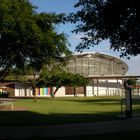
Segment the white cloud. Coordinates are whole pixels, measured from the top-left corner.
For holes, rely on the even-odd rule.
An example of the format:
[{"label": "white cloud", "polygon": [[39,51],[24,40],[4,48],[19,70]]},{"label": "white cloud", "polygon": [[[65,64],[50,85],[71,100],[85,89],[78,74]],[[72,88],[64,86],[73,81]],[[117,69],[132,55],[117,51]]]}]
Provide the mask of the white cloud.
[{"label": "white cloud", "polygon": [[130,60],[125,60],[127,59],[123,60],[128,64],[129,70],[128,69],[128,74],[133,75],[140,75],[140,55],[139,55],[135,57],[131,57]]},{"label": "white cloud", "polygon": [[80,42],[81,40],[81,38],[85,36],[83,33],[78,33],[80,34],[75,34],[70,37],[77,40],[77,38]]}]

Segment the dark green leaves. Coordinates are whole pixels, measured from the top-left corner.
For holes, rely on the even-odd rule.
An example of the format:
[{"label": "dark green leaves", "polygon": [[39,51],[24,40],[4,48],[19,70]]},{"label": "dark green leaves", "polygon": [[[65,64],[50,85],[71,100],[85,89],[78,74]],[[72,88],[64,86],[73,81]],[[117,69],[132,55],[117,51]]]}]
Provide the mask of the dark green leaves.
[{"label": "dark green leaves", "polygon": [[67,40],[65,36],[66,35],[62,33],[58,34],[56,28],[56,24],[63,22],[63,18],[64,14],[46,13],[36,13],[35,10],[36,7],[31,4],[28,0],[1,0],[0,3],[0,36],[1,34],[0,43],[0,80],[4,77],[5,73],[9,69],[13,67],[17,67],[18,68],[23,69],[28,66],[38,71],[42,68],[42,66],[49,63],[50,59],[55,59],[59,60],[63,54],[67,54],[71,51],[67,48]]},{"label": "dark green leaves", "polygon": [[82,38],[82,42],[77,46],[77,50],[80,51],[91,46],[97,45],[97,44],[103,40],[109,39],[111,45],[110,48],[116,51],[120,51],[122,57],[130,55],[135,55],[140,54],[140,17],[139,10],[140,8],[138,2],[139,1],[133,0],[84,0],[79,0],[79,1],[75,6],[75,7],[81,9],[75,13],[71,13],[68,17],[68,21],[79,24],[75,28],[74,32],[77,33],[83,32],[86,36]]}]

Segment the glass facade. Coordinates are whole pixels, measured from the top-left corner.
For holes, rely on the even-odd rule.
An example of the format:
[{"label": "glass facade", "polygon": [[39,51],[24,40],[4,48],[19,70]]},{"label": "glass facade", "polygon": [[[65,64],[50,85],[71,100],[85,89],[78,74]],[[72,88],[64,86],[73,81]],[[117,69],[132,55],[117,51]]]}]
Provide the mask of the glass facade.
[{"label": "glass facade", "polygon": [[67,64],[65,70],[72,73],[78,73],[84,76],[95,75],[123,75],[127,72],[128,68],[127,64],[120,59],[109,55],[98,53],[81,53],[76,55],[76,54],[71,57],[67,58]]}]

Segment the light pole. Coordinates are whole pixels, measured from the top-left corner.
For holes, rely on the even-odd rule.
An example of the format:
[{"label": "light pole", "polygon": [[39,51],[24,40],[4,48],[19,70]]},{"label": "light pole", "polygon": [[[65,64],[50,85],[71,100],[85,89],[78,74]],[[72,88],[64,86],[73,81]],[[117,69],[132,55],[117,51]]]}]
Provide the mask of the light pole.
[{"label": "light pole", "polygon": [[126,118],[132,118],[132,90],[131,85],[128,84],[127,80],[125,80],[124,83],[125,92],[125,96],[126,100],[125,98],[126,110]]}]

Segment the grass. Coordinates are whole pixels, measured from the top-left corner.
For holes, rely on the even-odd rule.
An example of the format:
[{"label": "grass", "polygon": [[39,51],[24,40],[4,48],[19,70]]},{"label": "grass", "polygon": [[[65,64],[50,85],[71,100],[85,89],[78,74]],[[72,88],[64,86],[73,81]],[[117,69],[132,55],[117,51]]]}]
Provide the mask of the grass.
[{"label": "grass", "polygon": [[[111,120],[120,119],[119,117],[121,113],[121,104],[120,106],[121,97],[117,96],[110,96],[106,97],[76,97],[55,98],[55,100],[51,100],[50,98],[40,99],[37,100],[37,102],[34,102],[33,99],[17,99],[14,103],[14,107],[17,108],[24,108],[28,110],[16,111],[0,111],[0,122],[1,126],[14,126],[35,125],[46,125],[51,124],[51,125],[55,124],[70,123],[91,122],[104,121]],[[140,113],[140,100],[135,100],[133,105],[137,113]]]}]

